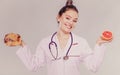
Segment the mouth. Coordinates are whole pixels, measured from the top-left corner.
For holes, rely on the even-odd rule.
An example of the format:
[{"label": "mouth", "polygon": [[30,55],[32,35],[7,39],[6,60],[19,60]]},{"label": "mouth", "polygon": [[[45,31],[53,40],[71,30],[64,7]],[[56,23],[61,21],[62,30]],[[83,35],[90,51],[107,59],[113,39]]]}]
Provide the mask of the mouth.
[{"label": "mouth", "polygon": [[68,29],[72,29],[72,26],[70,25],[65,24],[66,28]]}]

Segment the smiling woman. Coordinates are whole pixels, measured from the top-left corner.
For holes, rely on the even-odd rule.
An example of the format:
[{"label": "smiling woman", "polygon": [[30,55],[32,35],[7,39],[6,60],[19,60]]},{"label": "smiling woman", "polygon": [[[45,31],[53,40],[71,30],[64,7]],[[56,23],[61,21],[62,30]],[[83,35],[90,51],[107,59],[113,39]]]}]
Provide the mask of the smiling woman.
[{"label": "smiling woman", "polygon": [[[89,70],[93,72],[97,72],[103,61],[104,55],[106,50],[105,49],[105,43],[109,43],[112,41],[105,40],[101,38],[101,35],[98,39],[93,50],[92,50],[88,44],[88,42],[82,37],[77,35],[72,32],[75,27],[76,27],[76,23],[78,22],[79,14],[78,10],[74,4],[73,6],[73,1],[71,0],[67,0],[66,5],[62,7],[58,13],[57,18],[58,24],[59,26],[57,31],[51,35],[47,37],[42,39],[38,45],[36,50],[35,54],[32,55],[31,51],[29,49],[28,45],[23,42],[25,41],[20,41],[23,39],[19,38],[20,42],[16,45],[21,47],[16,51],[16,53],[19,58],[29,70],[36,71],[40,68],[47,66],[47,75],[80,75],[80,70],[78,69],[79,65],[79,64],[83,63],[86,67]],[[14,47],[13,46],[12,43],[14,43],[14,37],[10,37],[7,38],[9,39],[5,39],[5,43],[8,42],[10,42],[10,46]],[[16,39],[18,39],[17,36],[15,36]],[[16,46],[15,44],[14,46]]]},{"label": "smiling woman", "polygon": [[[101,64],[102,60],[104,56],[104,50],[105,52],[104,46],[103,44],[109,41],[102,40],[100,37],[99,39],[95,46],[95,47],[94,51],[92,51],[88,44],[86,40],[81,37],[78,36],[72,33],[72,31],[74,28],[77,22],[78,18],[78,11],[76,7],[71,3],[73,3],[72,0],[67,0],[66,5],[60,9],[60,10],[57,16],[57,19],[59,26],[58,30],[53,35],[43,39],[40,43],[37,48],[36,53],[35,55],[31,55],[31,53],[28,53],[28,47],[24,44],[23,40],[20,44],[21,45],[22,43],[22,47],[17,51],[17,54],[19,57],[21,59],[28,69],[32,70],[36,70],[46,64],[47,66],[47,74],[50,75],[79,75],[79,70],[77,69],[79,65],[76,62],[80,63],[81,61],[82,60],[84,64],[85,64],[88,69],[93,71],[96,72]],[[74,43],[78,43],[77,46],[73,45]]]}]

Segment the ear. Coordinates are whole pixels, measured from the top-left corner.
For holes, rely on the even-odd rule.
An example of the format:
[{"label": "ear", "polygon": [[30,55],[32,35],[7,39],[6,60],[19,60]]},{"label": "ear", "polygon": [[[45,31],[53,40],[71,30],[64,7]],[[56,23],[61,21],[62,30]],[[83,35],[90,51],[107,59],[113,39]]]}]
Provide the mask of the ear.
[{"label": "ear", "polygon": [[60,18],[60,17],[61,16],[57,15],[56,19],[59,24]]}]

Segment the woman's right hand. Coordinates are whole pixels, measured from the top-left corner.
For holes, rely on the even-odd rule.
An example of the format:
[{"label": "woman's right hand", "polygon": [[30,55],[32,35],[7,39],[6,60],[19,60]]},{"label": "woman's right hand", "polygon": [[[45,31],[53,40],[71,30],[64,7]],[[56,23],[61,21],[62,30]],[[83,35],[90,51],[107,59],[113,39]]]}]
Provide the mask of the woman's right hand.
[{"label": "woman's right hand", "polygon": [[4,38],[4,42],[6,45],[11,47],[16,46],[24,46],[25,44],[22,40],[20,35],[15,33],[10,33],[6,34]]}]

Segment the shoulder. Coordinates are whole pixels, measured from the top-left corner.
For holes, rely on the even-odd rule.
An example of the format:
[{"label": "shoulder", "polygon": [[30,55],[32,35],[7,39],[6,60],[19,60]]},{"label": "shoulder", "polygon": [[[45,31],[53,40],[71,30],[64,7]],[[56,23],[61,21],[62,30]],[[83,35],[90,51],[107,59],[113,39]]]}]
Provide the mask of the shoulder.
[{"label": "shoulder", "polygon": [[74,44],[76,44],[77,42],[78,46],[78,47],[83,48],[81,49],[88,48],[89,48],[89,45],[86,39],[82,37],[75,34],[73,34],[73,39],[74,37],[73,41],[74,39]]},{"label": "shoulder", "polygon": [[75,34],[73,34],[73,37],[74,43],[79,43],[79,45],[84,46],[88,45],[88,43],[86,39],[85,38]]},{"label": "shoulder", "polygon": [[80,36],[73,33],[72,34],[75,42],[76,41],[86,41],[86,39]]},{"label": "shoulder", "polygon": [[50,36],[45,37],[41,39],[40,43],[46,43],[50,42],[51,38],[51,34]]}]

